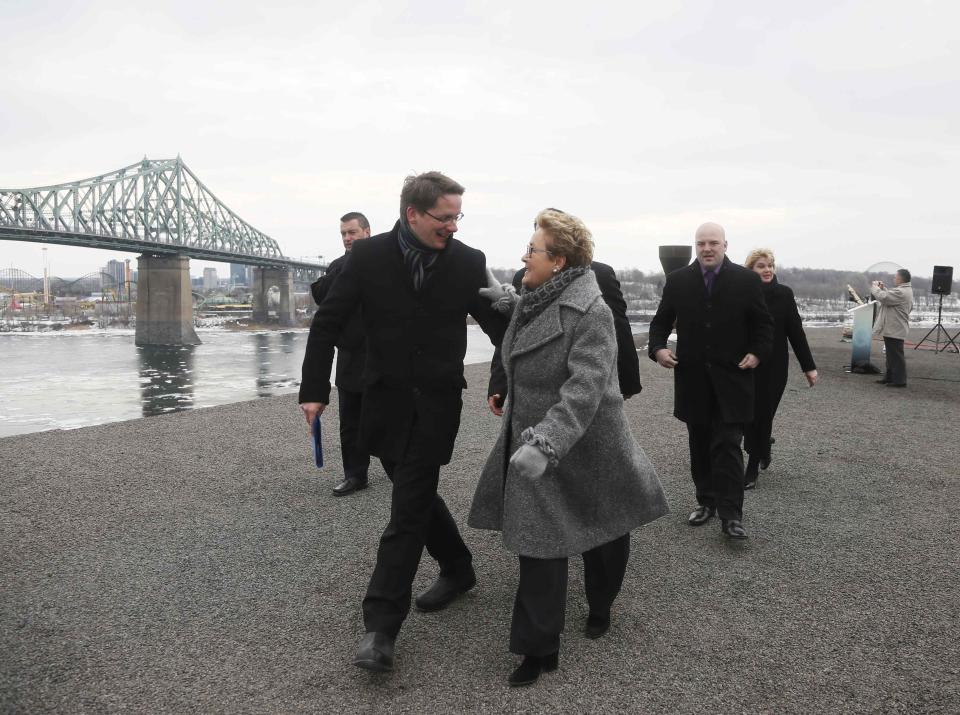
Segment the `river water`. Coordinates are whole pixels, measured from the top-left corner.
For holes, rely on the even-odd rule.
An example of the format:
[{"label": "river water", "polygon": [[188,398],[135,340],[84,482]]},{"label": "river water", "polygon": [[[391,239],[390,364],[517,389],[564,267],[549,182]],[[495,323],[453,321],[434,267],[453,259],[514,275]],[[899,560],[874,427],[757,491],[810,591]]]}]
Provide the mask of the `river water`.
[{"label": "river water", "polygon": [[[199,328],[202,345],[176,348],[136,347],[133,329],[95,329],[82,331],[0,332],[0,438],[53,429],[67,429],[293,393],[298,389],[308,329],[249,332],[218,328]],[[467,364],[487,362],[492,358],[493,347],[477,325],[468,325]],[[647,322],[632,323],[634,334],[647,332]]]},{"label": "river water", "polygon": [[[308,330],[239,332],[222,329],[198,330],[202,345],[176,348],[148,348],[134,346],[134,330],[101,330],[25,333],[0,333],[0,437],[53,429],[66,429],[242,401],[294,392],[298,389]],[[466,363],[486,362],[492,357],[493,347],[477,325],[469,325]]]}]

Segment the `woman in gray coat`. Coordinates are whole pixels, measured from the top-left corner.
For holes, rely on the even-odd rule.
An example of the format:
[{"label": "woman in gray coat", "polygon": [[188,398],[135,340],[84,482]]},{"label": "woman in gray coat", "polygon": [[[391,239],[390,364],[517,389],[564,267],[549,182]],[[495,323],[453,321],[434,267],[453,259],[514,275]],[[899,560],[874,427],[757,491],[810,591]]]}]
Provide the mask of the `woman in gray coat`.
[{"label": "woman in gray coat", "polygon": [[495,286],[483,293],[514,313],[502,343],[502,358],[507,379],[507,397],[501,412],[494,395],[490,407],[504,418],[501,432],[483,470],[467,523],[476,528],[502,530],[505,547],[519,556],[520,578],[514,605],[510,643],[511,651],[525,657],[509,678],[510,685],[526,685],[557,666],[561,631],[564,625],[568,558],[582,553],[589,614],[585,635],[597,639],[609,629],[611,605],[620,590],[629,554],[629,531],[664,515],[668,509],[656,472],[631,434],[623,412],[616,367],[617,346],[612,316],[589,268],[593,250],[592,234],[578,218],[552,208],[537,215],[536,228],[523,260],[526,268],[518,302]]}]

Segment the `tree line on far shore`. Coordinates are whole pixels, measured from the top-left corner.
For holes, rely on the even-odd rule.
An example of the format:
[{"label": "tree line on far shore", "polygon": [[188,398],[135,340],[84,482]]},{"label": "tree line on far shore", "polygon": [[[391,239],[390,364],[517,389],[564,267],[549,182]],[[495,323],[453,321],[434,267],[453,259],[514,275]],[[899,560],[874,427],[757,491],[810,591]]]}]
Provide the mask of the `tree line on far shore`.
[{"label": "tree line on far shore", "polygon": [[[814,300],[847,301],[847,285],[852,286],[862,298],[867,298],[870,281],[881,280],[888,286],[894,286],[893,274],[884,273],[867,274],[861,272],[824,269],[780,267],[777,271],[778,280],[792,289],[798,299]],[[663,271],[651,272],[628,268],[615,270],[627,300],[644,300],[659,299],[665,280]],[[930,294],[931,278],[913,275],[911,283],[916,297]],[[517,269],[492,268],[493,273],[503,282],[509,282]],[[953,296],[957,294],[958,286],[955,281]]]}]

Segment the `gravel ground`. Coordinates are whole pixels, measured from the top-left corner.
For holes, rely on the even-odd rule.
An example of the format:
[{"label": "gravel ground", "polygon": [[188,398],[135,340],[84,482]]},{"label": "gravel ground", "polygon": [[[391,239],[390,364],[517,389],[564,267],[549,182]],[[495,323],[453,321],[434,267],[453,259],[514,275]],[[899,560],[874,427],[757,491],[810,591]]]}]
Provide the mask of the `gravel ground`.
[{"label": "gravel ground", "polygon": [[[960,414],[960,358],[954,354],[908,351],[909,388],[895,391],[843,370],[850,351],[835,328],[809,330],[823,383],[807,390],[795,362],[777,423],[772,465],[745,501],[745,524],[752,538],[742,545],[725,542],[715,521],[695,530],[684,523],[693,503],[684,426],[672,417],[672,375],[644,358],[640,362],[645,391],[625,404],[637,437],[659,470],[674,513],[634,533],[632,558],[610,634],[595,642],[581,636],[586,615],[581,562],[572,559],[567,622],[559,669],[531,688],[511,690],[504,682],[515,661],[506,648],[517,566],[495,534],[463,528],[478,570],[479,587],[441,614],[412,613],[400,635],[396,673],[377,677],[348,664],[362,631],[360,604],[389,508],[389,484],[377,465],[370,489],[344,499],[331,496],[339,470],[335,409],[324,418],[327,468],[316,470],[293,395],[88,428],[0,439],[0,713],[79,712],[704,712],[957,712],[960,693],[958,554],[960,532],[952,510],[960,500],[956,454]],[[498,420],[483,409],[486,366],[472,366],[455,461],[442,470],[441,489],[459,523],[464,523],[475,481],[498,428]],[[436,566],[426,557],[414,589],[421,590],[436,576]]]}]

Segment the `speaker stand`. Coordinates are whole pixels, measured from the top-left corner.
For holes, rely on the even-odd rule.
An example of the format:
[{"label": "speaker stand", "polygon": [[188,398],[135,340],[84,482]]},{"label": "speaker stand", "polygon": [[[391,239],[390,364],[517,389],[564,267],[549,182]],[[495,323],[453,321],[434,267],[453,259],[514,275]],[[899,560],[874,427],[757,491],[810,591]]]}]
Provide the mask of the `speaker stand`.
[{"label": "speaker stand", "polygon": [[[938,320],[935,326],[915,345],[914,349],[917,350],[926,341],[934,342],[935,346],[935,353],[946,351],[948,345],[952,345],[954,352],[960,353],[960,349],[955,341],[956,336],[951,337],[942,324],[942,305],[943,295],[939,294],[938,316]],[[942,350],[940,347],[940,336],[942,332],[944,339],[944,344]],[[930,338],[931,334],[935,335],[933,339]],[[957,335],[960,336],[960,331]]]}]

